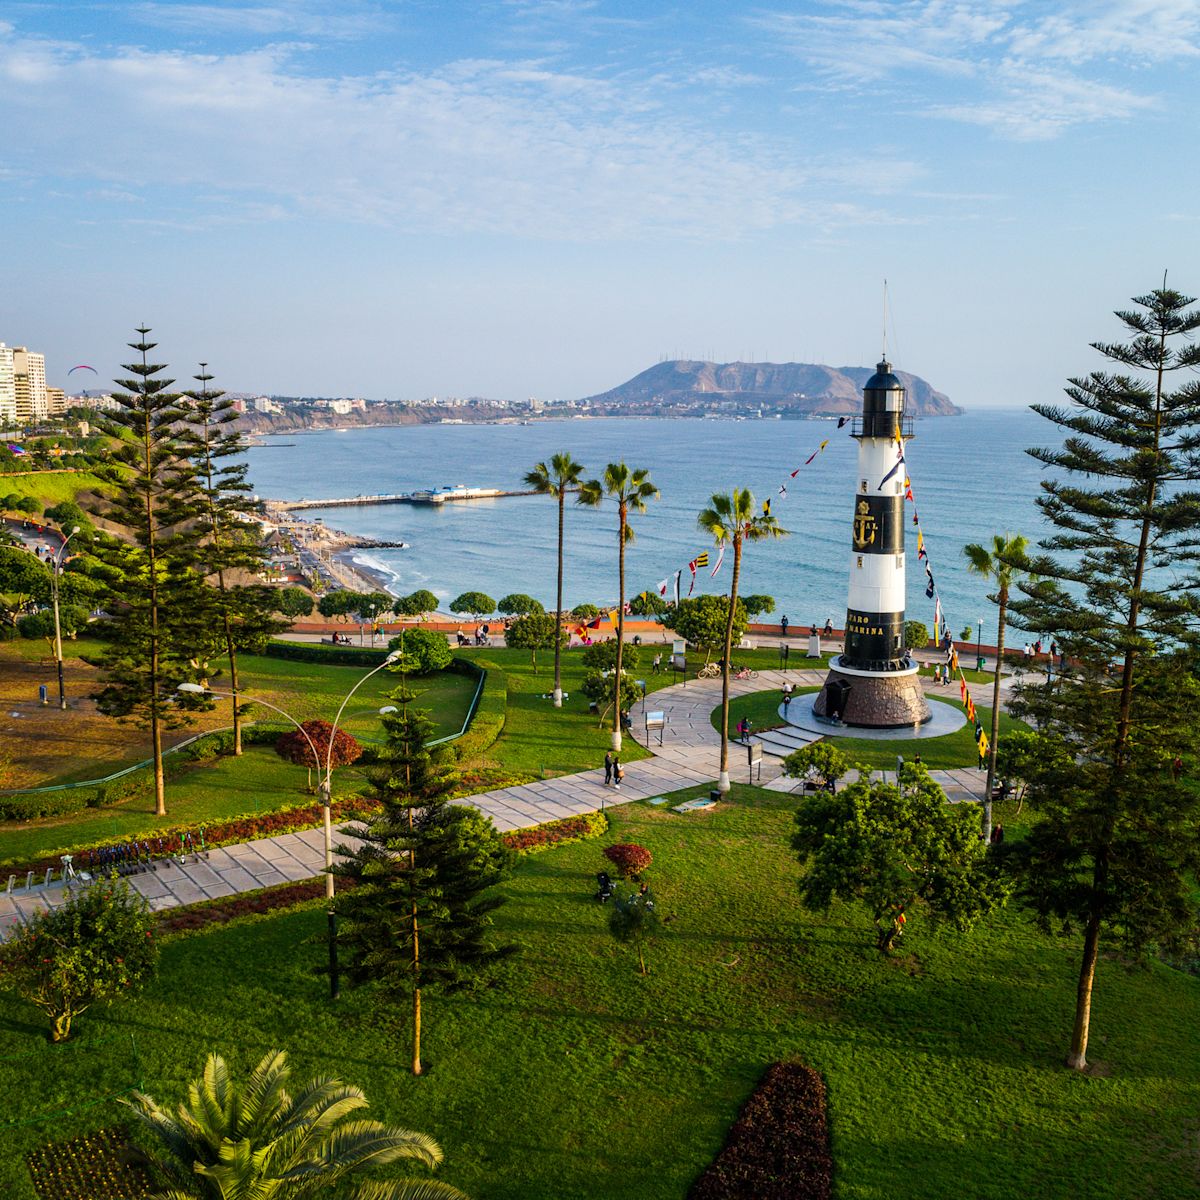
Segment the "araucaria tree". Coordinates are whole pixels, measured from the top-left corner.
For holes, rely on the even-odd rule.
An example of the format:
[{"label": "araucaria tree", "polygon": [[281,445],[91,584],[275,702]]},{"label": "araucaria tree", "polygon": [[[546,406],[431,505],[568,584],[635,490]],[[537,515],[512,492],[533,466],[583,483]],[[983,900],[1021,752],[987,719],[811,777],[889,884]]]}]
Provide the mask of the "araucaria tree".
[{"label": "araucaria tree", "polygon": [[[555,453],[548,462],[539,462],[523,479],[537,493],[551,496],[556,500],[558,512],[557,535],[556,620],[561,629],[562,621],[564,554],[565,499],[568,492],[578,488],[584,469],[582,465],[572,459],[568,452]],[[555,648],[553,706],[559,708],[562,703],[560,660],[560,647],[556,641]]]},{"label": "araucaria tree", "polygon": [[964,931],[1005,898],[1006,886],[987,856],[987,844],[978,837],[977,814],[970,805],[949,805],[943,792],[920,765],[905,764],[900,786],[871,778],[863,767],[859,779],[835,793],[824,791],[805,794],[798,809],[792,845],[806,871],[799,885],[803,905],[814,911],[827,911],[835,900],[863,902],[874,918],[877,949],[888,954],[904,929],[909,913],[918,907]]},{"label": "araucaria tree", "polygon": [[[1056,640],[1068,661],[1056,684],[1021,687],[1012,710],[1033,719],[1055,751],[1027,768],[1028,798],[1035,819],[1021,856],[1023,893],[1045,924],[1055,919],[1084,933],[1068,1066],[1086,1068],[1092,988],[1103,933],[1127,952],[1176,947],[1196,934],[1194,883],[1200,864],[1200,792],[1176,780],[1175,758],[1192,761],[1200,719],[1200,692],[1193,672],[1200,587],[1193,568],[1200,555],[1200,462],[1200,347],[1192,340],[1200,324],[1194,300],[1165,287],[1134,299],[1134,309],[1116,313],[1129,335],[1126,342],[1093,345],[1115,367],[1070,380],[1067,405],[1033,407],[1066,434],[1061,448],[1029,451],[1050,468],[1038,504],[1057,532],[1045,539],[1012,607],[1023,627]],[[1167,389],[1173,372],[1185,373],[1179,388]]]},{"label": "araucaria tree", "polygon": [[732,639],[744,542],[780,537],[786,534],[765,505],[762,513],[756,515],[754,498],[750,490],[734,488],[730,493],[713,494],[709,507],[702,510],[698,517],[699,526],[711,535],[719,546],[729,542],[733,549],[733,563],[729,605],[724,635],[724,653],[722,669],[722,705],[720,771],[718,788],[723,794],[730,791],[728,729],[729,705],[729,684],[731,665]]},{"label": "araucaria tree", "polygon": [[995,778],[999,732],[1001,674],[1008,607],[1014,582],[1027,573],[1028,542],[1024,535],[993,535],[991,549],[974,543],[964,546],[969,571],[995,584],[997,592],[991,597],[998,605],[997,651],[994,673],[991,726],[986,783],[984,795],[983,830],[985,837],[990,837],[992,826],[992,795]]},{"label": "araucaria tree", "polygon": [[650,482],[648,469],[630,470],[624,462],[607,464],[602,479],[586,481],[580,488],[577,502],[591,506],[599,506],[606,497],[616,504],[618,512],[618,576],[619,588],[617,628],[617,651],[613,684],[614,703],[612,749],[621,750],[621,690],[625,604],[625,546],[634,540],[634,531],[628,520],[630,513],[643,513],[646,508],[646,500],[659,497],[659,490]]},{"label": "araucaria tree", "polygon": [[469,985],[478,974],[512,951],[491,941],[491,914],[503,901],[491,890],[504,877],[509,855],[490,819],[471,807],[449,804],[446,800],[453,778],[446,749],[427,747],[431,723],[407,707],[382,719],[388,742],[379,767],[370,774],[373,795],[383,807],[367,826],[343,831],[360,840],[354,851],[339,846],[336,873],[358,885],[341,895],[338,903],[342,924],[339,941],[347,959],[346,974],[353,984],[374,983],[396,996],[412,1001],[412,1072],[421,1075],[422,993],[430,987],[451,991]]},{"label": "araucaria tree", "polygon": [[130,540],[108,539],[97,548],[97,555],[120,581],[113,589],[113,619],[105,628],[110,643],[101,658],[105,685],[96,697],[101,712],[118,718],[131,717],[150,730],[156,815],[166,815],[161,732],[186,721],[185,705],[176,702],[174,683],[192,678],[195,629],[189,618],[196,605],[197,577],[193,569],[195,540],[190,528],[198,514],[193,473],[181,440],[180,423],[184,418],[179,395],[168,391],[174,380],[156,378],[166,366],[150,363],[147,356],[156,345],[145,340],[150,330],[141,326],[139,342],[130,344],[141,360],[124,366],[134,377],[116,381],[126,391],[113,394],[118,406],[105,421],[118,440],[111,456],[120,467],[113,504],[102,506],[99,514],[122,526]]},{"label": "araucaria tree", "polygon": [[229,659],[228,689],[232,694],[233,754],[241,755],[242,716],[239,697],[238,650],[256,647],[287,624],[274,619],[275,591],[256,581],[266,564],[266,550],[260,533],[240,516],[249,503],[252,487],[246,480],[245,439],[229,427],[238,414],[221,391],[210,391],[207,364],[201,363],[196,380],[202,388],[184,393],[190,402],[184,440],[196,478],[198,511],[194,529],[197,569],[211,585],[198,596],[203,602],[201,611],[192,613],[207,629],[219,631],[219,645]]}]

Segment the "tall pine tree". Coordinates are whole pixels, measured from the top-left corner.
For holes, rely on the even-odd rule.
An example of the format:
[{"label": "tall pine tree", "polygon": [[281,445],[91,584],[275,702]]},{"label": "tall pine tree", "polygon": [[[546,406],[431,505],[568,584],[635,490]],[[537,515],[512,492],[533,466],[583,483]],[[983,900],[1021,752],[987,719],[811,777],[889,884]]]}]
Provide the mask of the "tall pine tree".
[{"label": "tall pine tree", "polygon": [[194,378],[202,387],[182,393],[189,400],[185,440],[196,482],[198,514],[194,528],[198,569],[209,585],[199,596],[200,608],[191,612],[205,630],[219,631],[219,644],[229,663],[229,691],[233,694],[232,709],[234,755],[241,755],[241,716],[238,652],[258,645],[287,624],[274,619],[275,590],[255,581],[265,566],[267,555],[260,532],[242,517],[253,490],[247,481],[246,440],[230,427],[239,415],[221,390],[208,390],[212,379],[204,362]]},{"label": "tall pine tree", "polygon": [[1092,990],[1102,933],[1128,951],[1173,947],[1195,935],[1198,917],[1191,887],[1200,864],[1200,792],[1177,781],[1176,759],[1192,759],[1200,720],[1200,689],[1188,667],[1200,614],[1200,588],[1194,572],[1200,549],[1200,473],[1200,384],[1193,376],[1169,391],[1172,372],[1192,373],[1200,364],[1200,348],[1191,341],[1200,324],[1193,300],[1165,287],[1134,299],[1135,309],[1116,313],[1128,332],[1127,342],[1093,345],[1117,369],[1070,380],[1067,405],[1033,407],[1066,434],[1062,446],[1029,451],[1050,469],[1038,505],[1057,531],[1043,541],[1013,608],[1022,627],[1056,641],[1068,663],[1057,684],[1028,684],[1020,689],[1013,710],[1036,720],[1045,751],[1030,772],[1028,797],[1036,817],[1030,836],[1018,850],[1024,893],[1043,922],[1058,920],[1084,934],[1068,1066],[1085,1069]]},{"label": "tall pine tree", "polygon": [[108,415],[105,426],[118,439],[112,457],[121,469],[112,503],[98,508],[98,514],[122,527],[122,535],[97,544],[97,553],[106,563],[111,579],[113,619],[106,631],[110,642],[100,659],[105,685],[96,697],[101,712],[119,718],[131,718],[150,731],[156,814],[166,815],[162,749],[162,731],[187,721],[186,705],[179,703],[173,685],[194,675],[192,635],[185,618],[196,583],[189,523],[197,516],[192,472],[180,441],[180,396],[169,390],[174,381],[158,377],[166,368],[147,359],[156,344],[148,341],[149,328],[139,327],[140,342],[128,344],[140,355],[140,361],[123,365],[132,377],[114,381],[124,390],[113,395],[119,407]]},{"label": "tall pine tree", "polygon": [[497,947],[490,936],[491,914],[503,901],[491,890],[505,876],[509,855],[490,819],[473,808],[446,802],[453,778],[446,749],[427,747],[431,722],[405,705],[400,712],[383,717],[388,746],[381,766],[370,775],[373,792],[383,811],[365,827],[343,830],[361,841],[353,852],[341,846],[335,873],[358,885],[341,895],[337,905],[342,922],[339,944],[345,952],[347,975],[352,984],[375,983],[412,1003],[412,1072],[421,1075],[422,992],[430,986],[448,992],[468,985],[480,971],[512,952],[512,947]]}]

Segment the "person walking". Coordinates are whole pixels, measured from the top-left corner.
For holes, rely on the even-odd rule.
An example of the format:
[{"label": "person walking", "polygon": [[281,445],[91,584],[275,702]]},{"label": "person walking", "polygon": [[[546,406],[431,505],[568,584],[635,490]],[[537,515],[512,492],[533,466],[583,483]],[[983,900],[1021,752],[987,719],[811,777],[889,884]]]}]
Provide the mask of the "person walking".
[{"label": "person walking", "polygon": [[624,772],[618,757],[614,757],[612,766],[613,774],[614,787],[619,790],[623,779]]},{"label": "person walking", "polygon": [[781,632],[781,637],[786,639],[788,632],[789,620],[787,616],[783,615],[780,620]]},{"label": "person walking", "polygon": [[661,653],[657,653],[654,657],[652,663],[652,674],[658,675],[661,670],[662,657]]},{"label": "person walking", "polygon": [[612,752],[608,751],[605,756],[604,762],[605,780],[605,785],[611,785],[613,778],[615,761]]},{"label": "person walking", "polygon": [[793,685],[789,682],[784,682],[782,689],[782,697],[785,719],[793,696]]}]

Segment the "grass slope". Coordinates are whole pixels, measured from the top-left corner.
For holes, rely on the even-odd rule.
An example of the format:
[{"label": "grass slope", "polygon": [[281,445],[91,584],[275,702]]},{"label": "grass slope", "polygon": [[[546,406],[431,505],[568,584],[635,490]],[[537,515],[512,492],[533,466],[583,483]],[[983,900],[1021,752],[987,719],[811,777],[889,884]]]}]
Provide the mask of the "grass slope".
[{"label": "grass slope", "polygon": [[324,915],[318,905],[168,942],[159,978],[142,998],[82,1018],[77,1046],[52,1048],[33,1009],[0,995],[0,1089],[11,1099],[4,1120],[19,1123],[62,1108],[81,1111],[7,1129],[0,1141],[0,1194],[12,1200],[34,1200],[23,1157],[38,1144],[111,1124],[120,1110],[99,1098],[141,1079],[152,1094],[173,1104],[210,1049],[221,1050],[242,1073],[270,1047],[288,1049],[300,1080],[315,1072],[335,1073],[364,1086],[375,1116],[434,1134],[447,1152],[441,1177],[483,1200],[679,1200],[719,1147],[738,1109],[770,1061],[798,1057],[823,1072],[829,1086],[836,1194],[843,1200],[917,1200],[945,1196],[1105,1200],[1194,1194],[1199,1184],[1195,1148],[1200,1128],[1200,982],[1159,966],[1134,971],[1105,958],[1098,967],[1093,1018],[1094,1075],[1077,1076],[1060,1067],[1069,1036],[1078,945],[1040,937],[1017,912],[1005,912],[970,936],[936,932],[914,916],[903,956],[884,960],[871,947],[869,922],[857,908],[837,908],[827,919],[807,915],[796,902],[797,866],[787,846],[794,800],[735,785],[733,804],[685,817],[637,803],[614,811],[612,838],[632,837],[654,852],[651,880],[672,925],[648,951],[651,976],[639,978],[633,951],[609,938],[605,911],[591,898],[601,843],[580,843],[523,860],[505,890],[510,902],[496,914],[499,932],[523,949],[496,984],[471,995],[425,999],[428,1076],[408,1075],[406,1006],[360,990],[331,1005],[318,976]]}]

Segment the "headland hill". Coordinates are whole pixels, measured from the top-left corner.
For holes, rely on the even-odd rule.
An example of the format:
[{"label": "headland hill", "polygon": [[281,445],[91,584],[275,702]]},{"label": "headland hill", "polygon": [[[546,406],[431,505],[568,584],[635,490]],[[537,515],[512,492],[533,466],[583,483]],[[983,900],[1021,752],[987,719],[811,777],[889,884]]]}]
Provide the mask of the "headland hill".
[{"label": "headland hill", "polygon": [[[261,434],[381,425],[513,423],[568,418],[609,417],[803,419],[852,416],[861,408],[861,389],[875,367],[832,367],[821,364],[749,362],[719,363],[695,360],[664,360],[608,391],[574,400],[529,400],[517,402],[475,397],[434,397],[417,400],[276,396],[245,399],[236,428],[248,433]],[[908,411],[918,417],[959,415],[963,411],[923,378],[903,371],[895,372],[907,389]]]}]

